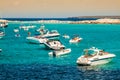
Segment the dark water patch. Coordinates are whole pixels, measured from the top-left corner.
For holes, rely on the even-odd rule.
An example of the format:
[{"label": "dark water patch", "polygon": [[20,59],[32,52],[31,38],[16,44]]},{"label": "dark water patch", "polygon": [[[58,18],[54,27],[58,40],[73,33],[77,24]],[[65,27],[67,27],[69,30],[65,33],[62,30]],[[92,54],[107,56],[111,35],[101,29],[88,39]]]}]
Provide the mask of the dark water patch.
[{"label": "dark water patch", "polygon": [[119,68],[118,70],[105,70],[96,68],[84,67],[70,66],[66,65],[62,66],[58,65],[40,64],[27,64],[29,65],[21,64],[0,64],[0,80],[26,80],[24,79],[29,80],[114,80],[118,79],[119,80],[120,78],[120,72]]}]

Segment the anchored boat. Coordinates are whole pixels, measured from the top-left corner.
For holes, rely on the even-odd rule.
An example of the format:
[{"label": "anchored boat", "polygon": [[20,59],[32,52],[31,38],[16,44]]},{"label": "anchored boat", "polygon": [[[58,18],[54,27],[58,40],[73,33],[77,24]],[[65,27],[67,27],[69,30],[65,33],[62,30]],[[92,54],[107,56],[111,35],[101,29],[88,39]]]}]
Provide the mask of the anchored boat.
[{"label": "anchored boat", "polygon": [[77,43],[81,41],[83,39],[79,37],[75,37],[69,40],[71,41],[68,42],[73,43]]},{"label": "anchored boat", "polygon": [[0,18],[0,28],[4,28],[8,27],[8,23],[7,20],[1,20]]},{"label": "anchored boat", "polygon": [[117,55],[106,52],[103,50],[93,47],[92,48],[86,49],[84,50],[84,54],[77,59],[77,64],[83,66],[97,65],[101,64],[105,64],[111,61],[112,59],[113,58]]},{"label": "anchored boat", "polygon": [[33,43],[39,44],[37,43],[41,44],[39,43],[44,43],[48,41],[48,39],[43,37],[37,36],[33,36],[35,37],[28,37],[26,38],[28,42]]},{"label": "anchored boat", "polygon": [[70,48],[66,49],[63,49],[55,50],[51,52],[47,53],[50,54],[48,55],[54,57],[64,55],[68,54],[72,51],[71,50]]},{"label": "anchored boat", "polygon": [[53,37],[57,37],[60,36],[59,32],[57,30],[53,30],[49,31],[47,28],[46,30],[44,25],[43,25],[38,29],[35,31],[39,32],[41,37],[49,38]]},{"label": "anchored boat", "polygon": [[0,52],[2,52],[2,49],[0,49]]},{"label": "anchored boat", "polygon": [[70,38],[70,36],[65,34],[64,33],[63,38],[68,39]]},{"label": "anchored boat", "polygon": [[4,37],[5,35],[5,28],[3,27],[1,28],[0,29],[0,39]]},{"label": "anchored boat", "polygon": [[0,32],[0,39],[4,37],[5,33],[4,35],[4,32]]},{"label": "anchored boat", "polygon": [[65,47],[60,41],[56,40],[48,40],[48,41],[44,43],[47,48],[50,49],[57,50],[66,48]]},{"label": "anchored boat", "polygon": [[52,37],[56,37],[60,36],[60,35],[57,30],[54,30],[50,31],[46,31],[48,32],[42,35],[39,36],[49,38]]}]

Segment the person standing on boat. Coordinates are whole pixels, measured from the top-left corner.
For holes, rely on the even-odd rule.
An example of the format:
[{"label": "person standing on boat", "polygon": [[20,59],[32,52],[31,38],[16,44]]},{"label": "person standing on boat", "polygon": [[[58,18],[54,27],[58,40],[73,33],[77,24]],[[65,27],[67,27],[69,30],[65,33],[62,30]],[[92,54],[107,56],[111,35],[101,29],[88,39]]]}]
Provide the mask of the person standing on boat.
[{"label": "person standing on boat", "polygon": [[28,37],[32,36],[31,35],[31,32],[28,32]]}]

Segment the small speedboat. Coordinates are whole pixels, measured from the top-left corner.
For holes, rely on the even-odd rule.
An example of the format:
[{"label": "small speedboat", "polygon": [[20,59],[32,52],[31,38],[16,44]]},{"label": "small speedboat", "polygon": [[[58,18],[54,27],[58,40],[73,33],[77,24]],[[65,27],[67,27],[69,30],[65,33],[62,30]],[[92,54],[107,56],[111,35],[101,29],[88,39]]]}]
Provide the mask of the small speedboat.
[{"label": "small speedboat", "polygon": [[35,28],[37,26],[31,25],[26,27],[30,28],[29,29]]},{"label": "small speedboat", "polygon": [[79,37],[75,37],[69,40],[70,43],[77,43],[81,41],[83,39]]},{"label": "small speedboat", "polygon": [[66,39],[69,39],[70,37],[70,36],[65,34],[65,35],[62,36]]},{"label": "small speedboat", "polygon": [[29,29],[29,27],[25,26],[21,26],[18,28],[25,30],[23,31],[28,31]]},{"label": "small speedboat", "polygon": [[64,55],[68,54],[72,51],[71,50],[69,47],[68,49],[64,49],[56,50],[53,51],[48,53],[49,55],[50,56],[54,57]]},{"label": "small speedboat", "polygon": [[26,27],[25,26],[24,31],[28,31],[29,29],[30,28]]},{"label": "small speedboat", "polygon": [[106,52],[103,50],[93,47],[92,48],[86,49],[84,50],[84,54],[77,59],[77,64],[83,66],[87,66],[96,65],[105,64],[111,61],[112,59],[113,58],[117,55]]},{"label": "small speedboat", "polygon": [[25,38],[29,41],[27,42],[39,44],[41,43],[44,43],[48,41],[48,39],[43,37],[37,36],[32,36],[34,37],[29,37]]},{"label": "small speedboat", "polygon": [[43,44],[49,49],[57,50],[62,49],[66,48],[65,47],[60,41],[56,40],[49,40]]},{"label": "small speedboat", "polygon": [[5,36],[4,32],[0,32],[0,39],[4,37]]},{"label": "small speedboat", "polygon": [[19,32],[19,29],[14,29],[14,32]]},{"label": "small speedboat", "polygon": [[0,52],[2,52],[2,49],[0,49]]},{"label": "small speedboat", "polygon": [[5,20],[0,20],[0,28],[6,28],[8,26],[8,22]]}]

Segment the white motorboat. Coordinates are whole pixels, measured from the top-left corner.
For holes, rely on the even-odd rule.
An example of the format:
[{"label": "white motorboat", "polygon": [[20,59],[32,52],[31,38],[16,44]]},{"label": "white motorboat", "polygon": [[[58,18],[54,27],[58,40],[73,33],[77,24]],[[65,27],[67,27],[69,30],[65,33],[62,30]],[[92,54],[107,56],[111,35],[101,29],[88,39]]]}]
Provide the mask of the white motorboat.
[{"label": "white motorboat", "polygon": [[51,31],[49,33],[49,31],[46,33],[42,35],[39,36],[49,38],[52,37],[57,37],[61,35],[55,30],[53,30]]},{"label": "white motorboat", "polygon": [[14,32],[19,32],[19,29],[14,29]]},{"label": "white motorboat", "polygon": [[41,25],[40,28],[39,28],[35,31],[42,33],[44,33],[46,30],[44,25]]},{"label": "white motorboat", "polygon": [[112,59],[113,58],[117,55],[109,53],[97,48],[93,47],[89,49],[85,49],[84,52],[84,54],[77,59],[77,64],[83,66],[87,66],[96,65],[105,64],[111,61]]},{"label": "white motorboat", "polygon": [[50,56],[54,57],[64,55],[68,54],[72,51],[71,50],[69,47],[68,49],[64,49],[56,50],[53,51],[48,53],[49,55]]},{"label": "white motorboat", "polygon": [[27,26],[21,26],[18,28],[25,30],[23,31],[28,31],[29,29],[29,27]]},{"label": "white motorboat", "polygon": [[0,32],[0,39],[4,37],[5,35],[5,33],[4,32]]},{"label": "white motorboat", "polygon": [[5,28],[9,25],[8,24],[7,20],[0,20],[0,26],[1,28]]},{"label": "white motorboat", "polygon": [[2,52],[2,49],[0,49],[0,52]]},{"label": "white motorboat", "polygon": [[47,48],[50,49],[56,50],[60,49],[64,49],[66,47],[63,45],[62,44],[60,41],[56,40],[48,40],[48,41],[44,43]]},{"label": "white motorboat", "polygon": [[70,37],[70,36],[65,34],[65,35],[62,36],[66,39],[69,39]]},{"label": "white motorboat", "polygon": [[4,37],[5,35],[5,28],[3,27],[1,28],[0,29],[0,39]]},{"label": "white motorboat", "polygon": [[30,28],[26,27],[25,26],[24,31],[28,31],[29,29]]},{"label": "white motorboat", "polygon": [[70,43],[77,43],[81,41],[83,39],[79,37],[75,37],[69,40]]},{"label": "white motorboat", "polygon": [[41,43],[44,43],[48,41],[48,39],[43,37],[37,36],[33,36],[35,37],[29,37],[25,38],[29,41],[27,42],[39,44]]},{"label": "white motorboat", "polygon": [[39,29],[35,30],[39,32],[41,37],[45,37],[48,38],[52,37],[56,37],[60,36],[60,35],[57,30],[53,30],[49,31],[47,28],[46,30],[44,25],[42,25]]},{"label": "white motorboat", "polygon": [[29,29],[35,28],[37,26],[33,25],[27,26]]}]

